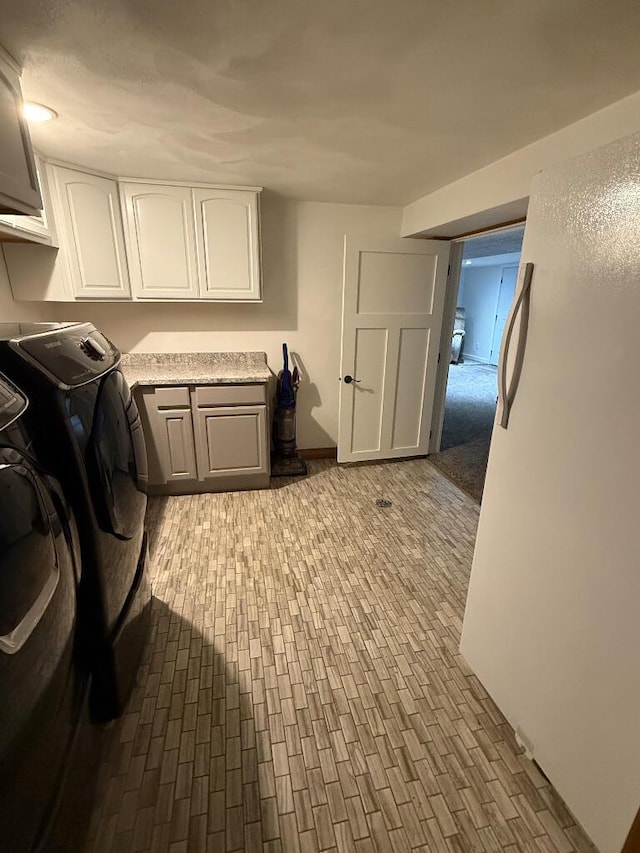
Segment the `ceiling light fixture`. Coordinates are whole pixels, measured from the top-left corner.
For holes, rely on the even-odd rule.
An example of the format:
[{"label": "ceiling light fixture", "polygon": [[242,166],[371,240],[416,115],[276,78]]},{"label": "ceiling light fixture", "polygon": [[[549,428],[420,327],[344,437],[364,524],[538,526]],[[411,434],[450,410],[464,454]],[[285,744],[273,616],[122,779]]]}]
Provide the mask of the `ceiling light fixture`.
[{"label": "ceiling light fixture", "polygon": [[23,107],[23,114],[26,120],[30,122],[45,122],[57,118],[58,114],[53,109],[41,104],[33,102],[24,102]]},{"label": "ceiling light fixture", "polygon": [[466,260],[465,263],[466,266],[468,266],[472,264],[472,261],[470,260]]}]

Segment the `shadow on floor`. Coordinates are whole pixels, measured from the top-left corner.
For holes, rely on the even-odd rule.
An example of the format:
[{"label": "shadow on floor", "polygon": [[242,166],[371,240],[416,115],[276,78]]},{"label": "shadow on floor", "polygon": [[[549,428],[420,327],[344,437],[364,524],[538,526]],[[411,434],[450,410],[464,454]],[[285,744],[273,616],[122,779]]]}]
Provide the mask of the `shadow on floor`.
[{"label": "shadow on floor", "polygon": [[[152,600],[151,635],[137,682],[124,715],[105,729],[92,727],[77,753],[74,778],[70,782],[59,821],[61,826],[47,848],[48,853],[76,853],[94,851],[167,851],[173,843],[186,842],[186,850],[262,849],[263,820],[269,820],[273,780],[263,780],[263,791],[259,787],[258,767],[259,742],[256,737],[253,706],[243,686],[249,663],[248,649],[242,669],[238,662],[238,644],[227,639],[224,633],[216,637],[212,626],[209,638],[156,597]],[[255,828],[257,837],[248,839],[246,822]]]},{"label": "shadow on floor", "polygon": [[157,552],[158,544],[158,539],[169,504],[169,496],[150,496],[148,499],[146,519],[146,526],[148,538],[148,547],[151,558],[154,558]]},{"label": "shadow on floor", "polygon": [[447,388],[444,423],[440,452],[429,457],[430,461],[460,488],[476,500],[481,501],[483,491],[496,406],[497,386],[497,370],[494,366],[467,362],[450,366]]}]

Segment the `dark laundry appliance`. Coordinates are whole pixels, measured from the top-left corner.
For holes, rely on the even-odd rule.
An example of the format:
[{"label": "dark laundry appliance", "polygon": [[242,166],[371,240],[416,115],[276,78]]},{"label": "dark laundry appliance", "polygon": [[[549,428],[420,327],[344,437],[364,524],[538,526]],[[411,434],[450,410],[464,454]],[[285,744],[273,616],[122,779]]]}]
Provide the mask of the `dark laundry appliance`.
[{"label": "dark laundry appliance", "polygon": [[121,355],[117,348],[90,323],[58,323],[54,324],[0,324],[0,369],[25,390],[30,400],[28,427],[39,455],[60,480],[77,520],[81,548],[82,576],[79,591],[79,628],[91,673],[90,708],[93,721],[107,721],[121,714],[132,687],[149,631],[150,589],[147,566],[147,546],[145,530],[147,462],[141,422],[130,390],[119,367]]},{"label": "dark laundry appliance", "polygon": [[86,699],[89,675],[79,663],[76,640],[77,614],[77,590],[81,567],[76,527],[59,482],[50,474],[39,458],[26,425],[27,397],[0,374],[0,791],[0,848],[15,853],[40,848],[61,790],[79,728],[87,720]]}]

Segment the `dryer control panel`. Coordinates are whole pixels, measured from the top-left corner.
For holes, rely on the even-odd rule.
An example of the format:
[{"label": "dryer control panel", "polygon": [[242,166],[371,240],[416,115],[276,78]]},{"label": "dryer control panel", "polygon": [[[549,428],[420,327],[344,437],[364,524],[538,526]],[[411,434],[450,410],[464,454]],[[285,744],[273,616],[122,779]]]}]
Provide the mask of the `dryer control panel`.
[{"label": "dryer control panel", "polygon": [[38,334],[17,337],[10,340],[10,346],[33,366],[38,368],[61,388],[68,390],[91,382],[113,369],[120,361],[121,355],[118,349],[100,332],[90,323],[70,325],[42,332]]}]

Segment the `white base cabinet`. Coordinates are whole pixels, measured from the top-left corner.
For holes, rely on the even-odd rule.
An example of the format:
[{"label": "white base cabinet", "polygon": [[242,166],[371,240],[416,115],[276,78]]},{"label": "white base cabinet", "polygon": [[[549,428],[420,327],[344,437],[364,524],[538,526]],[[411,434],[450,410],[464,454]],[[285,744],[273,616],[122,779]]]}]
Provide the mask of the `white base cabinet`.
[{"label": "white base cabinet", "polygon": [[140,411],[145,434],[149,464],[149,491],[158,494],[182,494],[268,487],[270,472],[268,413],[266,402],[266,385],[239,385],[235,386],[156,387],[140,386],[134,391]]}]

